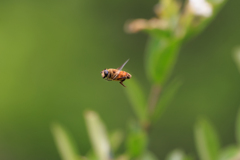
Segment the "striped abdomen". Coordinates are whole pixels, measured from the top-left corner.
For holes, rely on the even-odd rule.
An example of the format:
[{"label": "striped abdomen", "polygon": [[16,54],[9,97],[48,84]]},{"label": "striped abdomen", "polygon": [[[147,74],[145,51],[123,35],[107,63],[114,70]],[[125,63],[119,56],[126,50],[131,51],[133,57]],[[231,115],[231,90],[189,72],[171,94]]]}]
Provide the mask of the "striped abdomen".
[{"label": "striped abdomen", "polygon": [[119,81],[120,81],[124,79],[130,79],[131,77],[132,76],[128,73],[124,71],[120,71],[120,72],[117,77],[116,80]]},{"label": "striped abdomen", "polygon": [[[118,75],[118,71],[120,70],[116,69],[108,69],[109,73],[108,77],[110,77],[108,78],[114,81],[120,81],[124,79],[130,79],[131,77],[132,76],[128,73],[124,71],[120,71]],[[116,74],[117,76],[115,79]]]}]

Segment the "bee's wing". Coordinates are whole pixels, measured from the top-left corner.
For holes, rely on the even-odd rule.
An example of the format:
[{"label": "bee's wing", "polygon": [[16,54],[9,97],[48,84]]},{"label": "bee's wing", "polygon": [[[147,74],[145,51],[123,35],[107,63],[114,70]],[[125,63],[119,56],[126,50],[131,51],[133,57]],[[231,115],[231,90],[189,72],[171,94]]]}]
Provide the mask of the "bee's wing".
[{"label": "bee's wing", "polygon": [[113,77],[113,81],[118,75],[123,68],[129,60],[129,59],[125,62],[124,63],[124,64],[117,68],[118,72],[114,78]]},{"label": "bee's wing", "polygon": [[118,68],[117,68],[120,72],[126,64],[129,60],[129,58],[125,63]]}]

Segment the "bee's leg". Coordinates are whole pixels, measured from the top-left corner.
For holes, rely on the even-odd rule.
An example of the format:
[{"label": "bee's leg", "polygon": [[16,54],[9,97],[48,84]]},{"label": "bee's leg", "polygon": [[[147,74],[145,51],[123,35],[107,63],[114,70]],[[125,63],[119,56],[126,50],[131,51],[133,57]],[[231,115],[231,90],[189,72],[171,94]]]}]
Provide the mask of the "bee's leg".
[{"label": "bee's leg", "polygon": [[107,76],[106,80],[109,81],[113,81],[108,79],[111,77],[111,73],[110,72]]},{"label": "bee's leg", "polygon": [[122,82],[126,81],[125,80],[124,78],[121,82],[120,80],[120,84],[124,86],[125,87],[126,87]]},{"label": "bee's leg", "polygon": [[107,78],[107,79],[104,80],[111,81],[113,80],[111,80]]},{"label": "bee's leg", "polygon": [[105,78],[104,80],[111,81],[113,80],[109,79],[107,78],[109,77]]},{"label": "bee's leg", "polygon": [[107,78],[104,80],[111,81],[113,80]]}]

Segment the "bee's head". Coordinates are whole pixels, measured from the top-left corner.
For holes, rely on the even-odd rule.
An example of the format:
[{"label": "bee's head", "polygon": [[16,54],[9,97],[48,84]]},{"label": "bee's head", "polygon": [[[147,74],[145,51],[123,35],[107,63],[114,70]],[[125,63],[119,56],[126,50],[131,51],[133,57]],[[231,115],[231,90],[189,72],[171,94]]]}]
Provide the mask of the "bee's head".
[{"label": "bee's head", "polygon": [[101,74],[103,78],[107,77],[108,74],[108,70],[106,69],[102,71]]}]

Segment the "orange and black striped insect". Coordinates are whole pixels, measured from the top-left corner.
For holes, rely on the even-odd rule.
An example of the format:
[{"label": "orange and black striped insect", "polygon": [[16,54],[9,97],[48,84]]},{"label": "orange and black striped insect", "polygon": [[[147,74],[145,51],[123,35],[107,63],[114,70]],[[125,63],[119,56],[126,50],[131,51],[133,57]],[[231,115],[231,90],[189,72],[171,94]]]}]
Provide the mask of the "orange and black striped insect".
[{"label": "orange and black striped insect", "polygon": [[103,69],[105,70],[101,71],[101,74],[103,78],[104,79],[108,81],[120,81],[120,84],[124,86],[125,87],[126,87],[123,83],[123,81],[127,80],[125,79],[129,79],[131,78],[131,74],[127,73],[129,72],[122,71],[123,68],[129,60],[129,58],[125,63],[118,68],[116,69],[111,69],[113,68],[107,69]]}]

